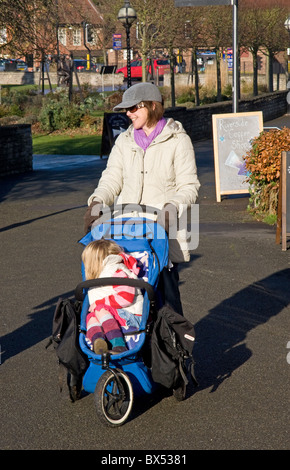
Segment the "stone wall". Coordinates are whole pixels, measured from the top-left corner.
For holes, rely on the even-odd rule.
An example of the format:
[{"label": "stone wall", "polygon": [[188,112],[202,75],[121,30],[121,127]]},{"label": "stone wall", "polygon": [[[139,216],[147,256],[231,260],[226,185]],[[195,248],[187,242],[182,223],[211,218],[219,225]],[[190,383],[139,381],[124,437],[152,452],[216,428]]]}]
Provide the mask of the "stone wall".
[{"label": "stone wall", "polygon": [[[116,88],[122,85],[124,80],[123,74],[104,74],[89,72],[85,72],[83,73],[77,73],[78,80],[81,85],[89,83],[88,84],[95,87],[110,86],[114,85]],[[21,85],[26,84],[35,85],[39,86],[41,82],[41,72],[0,72],[0,85]],[[49,78],[52,85],[56,85],[58,78],[56,72],[49,72]],[[48,78],[46,72],[44,76],[45,80],[45,85],[49,85]],[[73,84],[77,85],[76,75],[73,73]]]},{"label": "stone wall", "polygon": [[[184,107],[167,108],[165,112],[165,117],[171,117],[181,122],[193,141],[212,138],[212,114],[221,114],[232,113],[232,101],[226,101],[188,109]],[[286,114],[287,110],[287,100],[286,102],[287,91],[276,92],[264,94],[254,98],[240,101],[238,111],[243,112],[262,111],[264,122],[271,120]]]},{"label": "stone wall", "polygon": [[32,163],[33,159],[32,150],[32,143],[31,126],[26,124],[22,125],[0,126],[0,176],[6,176],[6,175],[22,173],[32,170]]},{"label": "stone wall", "polygon": [[[177,74],[175,74],[175,84],[176,88],[181,87],[185,87],[194,85],[194,77],[186,73]],[[273,73],[273,91],[286,90],[287,77],[286,73],[279,73],[281,74]],[[241,73],[240,80],[241,78],[241,88],[246,84],[251,90],[253,87],[253,78],[252,74]],[[207,79],[212,83],[216,83],[216,77],[213,71],[214,77],[215,78],[211,78],[211,74],[207,75],[199,72],[199,85],[207,86]],[[267,75],[259,72],[258,77],[258,86],[267,86]],[[232,85],[232,74],[222,75],[222,86],[228,85]],[[170,74],[165,72],[163,83],[164,86],[170,87]]]}]

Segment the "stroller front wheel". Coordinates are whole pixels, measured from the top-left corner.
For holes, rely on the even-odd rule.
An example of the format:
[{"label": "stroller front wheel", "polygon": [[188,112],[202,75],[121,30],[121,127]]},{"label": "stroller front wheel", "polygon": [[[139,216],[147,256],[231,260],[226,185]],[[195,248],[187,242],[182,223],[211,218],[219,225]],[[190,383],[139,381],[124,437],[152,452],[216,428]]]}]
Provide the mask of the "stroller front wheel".
[{"label": "stroller front wheel", "polygon": [[133,390],[131,382],[128,376],[124,372],[119,369],[108,369],[104,373],[100,378],[96,386],[94,394],[96,407],[97,415],[101,422],[113,427],[119,426],[125,423],[130,414],[133,404]]}]

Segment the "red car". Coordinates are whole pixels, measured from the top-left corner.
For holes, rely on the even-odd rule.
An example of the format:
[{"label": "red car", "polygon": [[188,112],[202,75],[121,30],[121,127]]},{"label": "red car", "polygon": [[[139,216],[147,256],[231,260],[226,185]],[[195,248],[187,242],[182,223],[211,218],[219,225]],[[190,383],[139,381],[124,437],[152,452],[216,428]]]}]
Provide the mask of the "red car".
[{"label": "red car", "polygon": [[[164,59],[160,58],[162,59],[153,59],[153,64],[155,76],[157,73],[157,69],[158,67],[159,76],[163,76],[165,71],[169,71],[170,69],[170,60],[168,59]],[[131,77],[134,78],[142,78],[142,60],[137,59],[131,62]],[[125,78],[127,78],[127,66],[126,66],[116,70],[116,73],[123,73]],[[151,70],[151,66],[148,61],[147,69],[150,74]]]}]

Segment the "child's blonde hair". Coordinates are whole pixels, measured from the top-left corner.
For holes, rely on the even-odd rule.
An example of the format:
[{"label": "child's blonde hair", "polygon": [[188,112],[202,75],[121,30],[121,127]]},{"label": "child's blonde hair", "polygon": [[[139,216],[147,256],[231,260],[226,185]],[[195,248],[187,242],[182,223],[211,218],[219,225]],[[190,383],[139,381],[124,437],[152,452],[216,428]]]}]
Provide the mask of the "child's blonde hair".
[{"label": "child's blonde hair", "polygon": [[103,266],[103,262],[106,257],[112,254],[118,254],[122,252],[122,248],[114,242],[115,241],[102,239],[90,242],[85,248],[82,253],[82,260],[84,264],[85,269],[85,273],[86,279],[94,279],[98,278],[102,270]]}]

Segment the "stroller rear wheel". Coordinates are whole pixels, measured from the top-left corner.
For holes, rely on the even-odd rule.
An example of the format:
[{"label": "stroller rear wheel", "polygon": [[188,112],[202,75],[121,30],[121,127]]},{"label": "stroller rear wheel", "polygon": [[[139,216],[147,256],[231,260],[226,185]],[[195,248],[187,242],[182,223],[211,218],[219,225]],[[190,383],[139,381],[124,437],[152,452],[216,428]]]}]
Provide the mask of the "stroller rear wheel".
[{"label": "stroller rear wheel", "polygon": [[133,403],[133,389],[130,380],[126,374],[119,369],[108,369],[104,373],[100,378],[96,386],[94,394],[96,407],[97,415],[101,422],[113,427],[119,426],[125,423],[131,411]]}]

